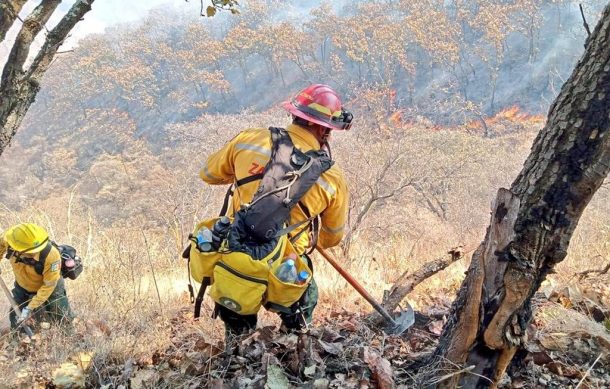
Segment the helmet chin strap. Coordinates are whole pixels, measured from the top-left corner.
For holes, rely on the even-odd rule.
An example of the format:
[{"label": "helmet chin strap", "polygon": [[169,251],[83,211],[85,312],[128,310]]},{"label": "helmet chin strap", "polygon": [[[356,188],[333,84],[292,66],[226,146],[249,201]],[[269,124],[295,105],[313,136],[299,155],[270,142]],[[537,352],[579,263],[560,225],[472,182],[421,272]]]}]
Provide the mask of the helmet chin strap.
[{"label": "helmet chin strap", "polygon": [[328,149],[328,159],[329,157],[332,162],[333,158],[333,154],[330,150],[330,143],[326,142],[322,147],[326,148],[327,151]]},{"label": "helmet chin strap", "polygon": [[321,149],[326,149],[329,155],[329,157],[332,161],[332,155],[330,146],[329,142],[332,129],[324,127],[322,127],[323,131],[323,132],[319,138],[319,141],[321,145]]},{"label": "helmet chin strap", "polygon": [[331,132],[332,130],[328,128],[325,128],[321,140],[323,141],[320,143],[324,144],[327,144],[330,138]]},{"label": "helmet chin strap", "polygon": [[[309,127],[309,131],[313,134],[319,143],[322,149],[327,149],[330,159],[332,160],[331,150],[330,146],[329,141],[331,134],[332,129],[313,123],[314,122],[305,121],[307,127]],[[293,120],[295,120],[295,116],[293,114]]]}]

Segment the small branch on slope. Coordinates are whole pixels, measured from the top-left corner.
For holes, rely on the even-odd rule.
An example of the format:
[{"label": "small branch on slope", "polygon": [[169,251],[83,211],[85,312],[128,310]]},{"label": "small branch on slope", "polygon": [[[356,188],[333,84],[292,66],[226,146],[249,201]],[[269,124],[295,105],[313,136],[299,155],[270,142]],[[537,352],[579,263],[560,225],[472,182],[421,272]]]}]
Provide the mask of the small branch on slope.
[{"label": "small branch on slope", "polygon": [[591,269],[580,272],[576,274],[581,280],[587,277],[591,274],[601,275],[606,274],[610,271],[610,262],[602,269]]},{"label": "small branch on slope", "polygon": [[463,257],[467,251],[462,244],[449,250],[445,256],[425,263],[421,268],[412,273],[406,272],[399,277],[390,290],[384,294],[382,304],[385,309],[392,312],[409,293],[419,284]]}]

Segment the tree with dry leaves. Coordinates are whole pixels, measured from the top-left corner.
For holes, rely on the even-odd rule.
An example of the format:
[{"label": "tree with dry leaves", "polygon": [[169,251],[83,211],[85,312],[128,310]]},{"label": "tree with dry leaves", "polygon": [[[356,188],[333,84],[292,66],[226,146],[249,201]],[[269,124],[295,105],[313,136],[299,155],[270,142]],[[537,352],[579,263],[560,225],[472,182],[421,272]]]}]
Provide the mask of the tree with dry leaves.
[{"label": "tree with dry leaves", "polygon": [[[26,113],[38,93],[43,75],[49,67],[58,50],[72,29],[84,16],[90,9],[94,0],[77,0],[56,26],[47,33],[42,47],[29,66],[26,66],[32,44],[37,35],[42,31],[49,19],[61,2],[61,0],[43,0],[23,21],[22,25],[13,45],[3,70],[0,85],[0,155],[10,143]],[[6,34],[11,27],[19,18],[19,14],[28,0],[0,0],[0,42],[5,40]]]},{"label": "tree with dry leaves", "polygon": [[465,367],[468,373],[456,374],[438,385],[442,387],[495,387],[518,349],[523,346],[527,338],[527,329],[532,317],[531,299],[541,283],[566,256],[571,237],[585,208],[610,171],[610,5],[607,5],[594,31],[586,41],[585,52],[550,109],[547,123],[537,137],[521,172],[509,189],[499,189],[485,239],[474,253],[466,278],[454,303],[435,355],[438,359],[455,366]]}]

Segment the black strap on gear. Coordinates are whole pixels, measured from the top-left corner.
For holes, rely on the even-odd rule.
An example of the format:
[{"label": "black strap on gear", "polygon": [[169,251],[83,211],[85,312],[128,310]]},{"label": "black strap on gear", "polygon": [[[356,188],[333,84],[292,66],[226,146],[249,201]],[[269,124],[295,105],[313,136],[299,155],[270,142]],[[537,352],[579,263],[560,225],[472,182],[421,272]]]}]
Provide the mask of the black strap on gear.
[{"label": "black strap on gear", "polygon": [[200,317],[202,304],[207,287],[211,284],[211,279],[208,277],[204,277],[201,284],[196,298],[195,299],[194,318],[196,319]]},{"label": "black strap on gear", "polygon": [[310,223],[308,224],[291,238],[291,243],[294,243],[299,237],[302,234],[311,228],[310,244],[308,249],[304,254],[311,254],[315,248],[318,240],[319,232],[320,219],[319,215],[311,216],[311,212],[305,205],[302,201],[298,201],[298,205]]},{"label": "black strap on gear", "polygon": [[17,254],[15,262],[18,263],[22,263],[26,265],[31,266],[35,269],[36,273],[40,275],[43,275],[46,260],[53,246],[51,242],[49,241],[43,250],[39,253],[39,259],[37,260],[27,257],[21,257],[20,254]]},{"label": "black strap on gear", "polygon": [[[190,300],[190,304],[195,302],[194,288],[192,284],[192,280],[190,266],[190,252],[191,244],[189,243],[184,249],[182,254],[182,258],[187,259],[187,264],[188,284],[188,288]],[[189,242],[191,239],[193,234],[189,234],[188,239],[189,237]]]},{"label": "black strap on gear", "polygon": [[244,222],[247,227],[247,233],[254,241],[265,242],[274,237],[290,232],[303,223],[298,223],[292,226],[285,227],[292,209],[317,181],[322,174],[332,167],[333,163],[325,150],[310,150],[303,152],[294,146],[289,134],[284,129],[270,127],[272,143],[271,158],[265,169],[264,175],[255,194],[251,201],[243,206],[241,210]]},{"label": "black strap on gear", "polygon": [[233,195],[235,190],[239,187],[248,183],[258,180],[262,179],[264,173],[258,173],[260,174],[251,175],[236,181],[234,184],[230,185],[225,195],[224,201],[219,216],[225,216],[228,210],[229,204],[230,204],[230,200]]}]

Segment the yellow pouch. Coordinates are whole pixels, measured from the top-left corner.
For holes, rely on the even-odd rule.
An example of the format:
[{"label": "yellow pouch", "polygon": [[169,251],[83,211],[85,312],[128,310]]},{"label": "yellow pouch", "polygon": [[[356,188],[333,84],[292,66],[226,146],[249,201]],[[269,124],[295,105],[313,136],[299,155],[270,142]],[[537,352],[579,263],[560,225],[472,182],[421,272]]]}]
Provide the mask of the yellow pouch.
[{"label": "yellow pouch", "polygon": [[[304,284],[284,283],[274,274],[282,264],[282,260],[278,260],[272,263],[269,273],[269,280],[265,304],[266,308],[273,311],[285,312],[289,312],[289,307],[298,301],[306,290],[312,279],[312,272],[307,263],[297,253],[295,263],[298,272],[306,271],[311,275]],[[286,247],[281,258],[285,258],[292,253],[296,254],[293,246],[289,240],[286,240]]]},{"label": "yellow pouch", "polygon": [[239,252],[232,252],[230,253],[222,253],[220,261],[217,262],[213,272],[214,281],[210,290],[210,295],[214,301],[235,312],[242,315],[248,315],[257,313],[262,304],[263,296],[267,288],[269,267],[266,262],[253,260],[249,255]]},{"label": "yellow pouch", "polygon": [[[299,285],[280,281],[274,273],[282,263],[282,259],[296,251],[286,236],[282,236],[279,240],[274,250],[264,258],[260,260],[255,260],[247,254],[240,252],[223,252],[215,253],[220,257],[215,262],[212,273],[213,282],[210,289],[210,295],[215,302],[241,315],[247,315],[256,314],[262,305],[271,310],[282,312],[289,312],[289,307],[299,300],[311,281],[311,276],[305,284]],[[304,260],[297,255],[296,266],[298,272],[305,270],[311,275],[312,271]]]},{"label": "yellow pouch", "polygon": [[[196,238],[191,238],[189,256],[189,266],[192,278],[197,282],[201,283],[204,277],[212,278],[215,265],[221,257],[218,252],[203,252],[198,249],[196,242]],[[196,236],[197,232],[204,226],[210,229],[212,229],[218,218],[211,218],[198,223],[191,236]]]}]

